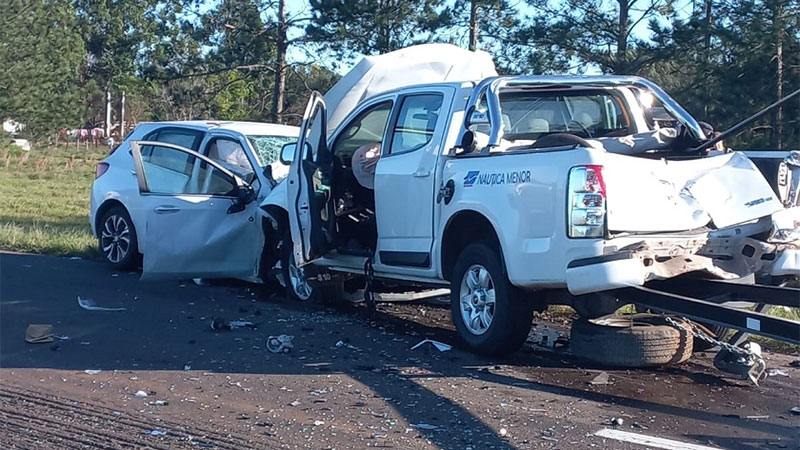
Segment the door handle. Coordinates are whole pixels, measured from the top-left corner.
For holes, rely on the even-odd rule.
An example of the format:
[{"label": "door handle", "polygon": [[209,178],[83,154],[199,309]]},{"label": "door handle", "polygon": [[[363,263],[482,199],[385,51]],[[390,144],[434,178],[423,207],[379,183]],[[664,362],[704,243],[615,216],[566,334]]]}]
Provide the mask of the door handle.
[{"label": "door handle", "polygon": [[131,170],[130,173],[131,175],[136,176],[136,172],[135,170]]},{"label": "door handle", "polygon": [[420,177],[420,178],[429,176],[430,175],[430,171],[428,170],[423,170],[421,169],[419,170],[413,174],[415,178],[416,177]]},{"label": "door handle", "polygon": [[162,205],[154,208],[154,211],[158,214],[163,214],[174,213],[180,211],[180,208],[174,206],[168,205]]}]

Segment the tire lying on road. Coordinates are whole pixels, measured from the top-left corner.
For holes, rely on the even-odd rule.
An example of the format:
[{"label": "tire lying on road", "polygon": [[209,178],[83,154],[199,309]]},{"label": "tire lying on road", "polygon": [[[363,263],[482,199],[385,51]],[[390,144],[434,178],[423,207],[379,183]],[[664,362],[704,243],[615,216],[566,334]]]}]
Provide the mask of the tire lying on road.
[{"label": "tire lying on road", "polygon": [[651,314],[634,314],[632,315],[611,315],[589,320],[583,319],[574,321],[571,328],[570,345],[573,354],[582,359],[609,366],[630,367],[641,367],[671,365],[684,362],[691,356],[693,347],[693,336],[688,332],[668,324],[662,316]]}]

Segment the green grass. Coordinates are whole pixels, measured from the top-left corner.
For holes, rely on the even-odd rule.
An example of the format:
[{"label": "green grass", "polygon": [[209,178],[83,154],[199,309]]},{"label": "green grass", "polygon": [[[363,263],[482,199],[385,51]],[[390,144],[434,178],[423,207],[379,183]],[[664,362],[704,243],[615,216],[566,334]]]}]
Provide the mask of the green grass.
[{"label": "green grass", "polygon": [[88,221],[90,187],[94,176],[95,164],[107,155],[107,147],[93,147],[76,149],[73,145],[68,148],[61,146],[54,148],[37,148],[27,153],[15,148],[0,149],[0,219],[0,250],[80,256],[92,258],[97,257],[96,240],[92,237]]}]

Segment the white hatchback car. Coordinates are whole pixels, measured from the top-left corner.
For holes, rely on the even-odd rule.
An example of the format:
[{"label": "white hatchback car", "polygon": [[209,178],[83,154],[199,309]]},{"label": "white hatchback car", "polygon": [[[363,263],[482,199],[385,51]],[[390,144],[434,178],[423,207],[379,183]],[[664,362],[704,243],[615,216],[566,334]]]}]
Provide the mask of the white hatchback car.
[{"label": "white hatchback car", "polygon": [[98,164],[91,192],[90,221],[94,236],[98,238],[99,248],[106,262],[116,269],[130,269],[142,262],[143,278],[228,277],[258,280],[259,259],[264,245],[264,233],[258,210],[259,203],[287,173],[289,167],[279,161],[280,150],[284,144],[297,141],[298,127],[262,123],[240,122],[185,121],[140,124],[111,155]]}]

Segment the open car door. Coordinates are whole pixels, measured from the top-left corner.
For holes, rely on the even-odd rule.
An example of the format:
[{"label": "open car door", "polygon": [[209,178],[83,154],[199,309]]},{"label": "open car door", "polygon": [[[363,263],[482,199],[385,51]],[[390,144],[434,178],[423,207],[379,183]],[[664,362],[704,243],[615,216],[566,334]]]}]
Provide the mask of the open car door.
[{"label": "open car door", "polygon": [[327,146],[326,137],[327,108],[322,96],[319,92],[313,92],[305,111],[298,140],[287,178],[288,212],[295,260],[298,266],[302,266],[322,256],[333,248],[335,225],[335,218],[330,193],[333,160]]},{"label": "open car door", "polygon": [[214,161],[192,150],[169,143],[145,141],[135,141],[130,144],[141,197],[139,214],[145,218],[145,229],[138,233],[143,245],[143,279],[194,278],[236,278],[251,279],[255,277],[264,239],[253,188],[232,172]]}]

